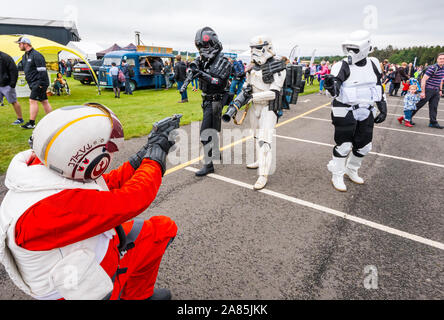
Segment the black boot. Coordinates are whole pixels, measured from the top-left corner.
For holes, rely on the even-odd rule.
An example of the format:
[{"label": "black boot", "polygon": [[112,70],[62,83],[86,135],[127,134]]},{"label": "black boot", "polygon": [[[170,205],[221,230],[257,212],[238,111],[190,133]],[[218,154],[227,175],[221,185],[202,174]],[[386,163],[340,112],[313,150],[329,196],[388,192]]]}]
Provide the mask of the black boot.
[{"label": "black boot", "polygon": [[214,167],[212,162],[208,163],[210,164],[205,164],[200,170],[195,173],[196,176],[204,176],[210,173],[214,173]]},{"label": "black boot", "polygon": [[170,291],[167,289],[154,289],[153,295],[150,297],[145,300],[171,300],[172,296]]}]

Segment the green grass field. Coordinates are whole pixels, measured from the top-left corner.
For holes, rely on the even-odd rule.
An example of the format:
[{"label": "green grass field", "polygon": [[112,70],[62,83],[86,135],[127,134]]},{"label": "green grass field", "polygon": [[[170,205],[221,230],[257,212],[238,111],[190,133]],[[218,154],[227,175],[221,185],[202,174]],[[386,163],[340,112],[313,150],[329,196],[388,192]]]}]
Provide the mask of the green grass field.
[{"label": "green grass field", "polygon": [[[68,78],[71,95],[51,96],[49,100],[53,110],[65,106],[83,104],[87,102],[95,102],[100,103],[108,107],[118,116],[124,127],[125,139],[147,135],[150,131],[154,122],[176,113],[183,114],[180,125],[185,125],[195,121],[201,120],[202,116],[200,91],[192,92],[190,84],[188,92],[189,103],[179,104],[180,96],[175,85],[169,90],[156,91],[152,89],[136,90],[132,96],[121,94],[121,99],[116,99],[111,89],[103,89],[100,96],[97,92],[97,88],[93,85],[83,85],[78,81]],[[4,99],[5,106],[0,107],[0,125],[2,129],[0,133],[1,148],[0,153],[0,174],[4,174],[11,160],[15,154],[29,148],[27,141],[33,130],[28,130],[10,124],[17,118],[11,105]],[[25,122],[29,119],[29,98],[19,98]],[[313,86],[306,86],[304,95],[317,92],[319,87],[317,80]],[[45,115],[43,109],[39,103],[40,108],[36,123]]]}]

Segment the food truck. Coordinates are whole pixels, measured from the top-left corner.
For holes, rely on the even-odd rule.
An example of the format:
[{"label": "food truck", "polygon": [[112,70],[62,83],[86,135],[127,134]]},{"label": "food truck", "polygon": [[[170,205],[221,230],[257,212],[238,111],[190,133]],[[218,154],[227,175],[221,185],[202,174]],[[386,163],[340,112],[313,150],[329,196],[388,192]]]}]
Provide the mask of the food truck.
[{"label": "food truck", "polygon": [[[139,88],[155,87],[153,71],[151,66],[153,61],[159,58],[163,65],[167,61],[170,63],[173,70],[174,62],[174,56],[172,53],[172,48],[145,46],[137,46],[137,51],[114,51],[106,54],[103,59],[103,64],[99,70],[99,81],[100,87],[112,88],[112,78],[109,72],[112,63],[115,62],[116,66],[120,66],[123,58],[131,66],[134,72],[134,76],[130,80],[130,85],[132,90]],[[172,73],[169,76],[171,82],[174,82],[174,77]],[[162,76],[162,85],[165,85],[165,80]]]}]

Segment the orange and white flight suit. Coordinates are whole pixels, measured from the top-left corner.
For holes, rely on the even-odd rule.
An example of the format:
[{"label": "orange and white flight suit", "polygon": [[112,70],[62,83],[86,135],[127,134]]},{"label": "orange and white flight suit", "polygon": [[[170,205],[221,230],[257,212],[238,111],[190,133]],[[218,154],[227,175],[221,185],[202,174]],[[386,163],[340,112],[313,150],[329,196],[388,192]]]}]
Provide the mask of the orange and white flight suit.
[{"label": "orange and white flight suit", "polygon": [[177,226],[170,218],[163,216],[154,216],[144,222],[132,248],[121,257],[118,247],[119,239],[114,228],[121,225],[127,235],[135,224],[131,219],[135,218],[147,208],[155,198],[161,183],[162,177],[161,166],[155,161],[145,158],[136,171],[128,162],[93,182],[80,182],[66,179],[44,166],[30,149],[16,155],[8,168],[5,183],[9,190],[0,206],[0,260],[16,285],[25,292],[38,299],[59,299],[64,298],[53,286],[48,276],[63,257],[84,248],[94,253],[95,259],[113,281],[111,299],[145,299],[152,296],[161,260],[167,246],[177,234]]}]

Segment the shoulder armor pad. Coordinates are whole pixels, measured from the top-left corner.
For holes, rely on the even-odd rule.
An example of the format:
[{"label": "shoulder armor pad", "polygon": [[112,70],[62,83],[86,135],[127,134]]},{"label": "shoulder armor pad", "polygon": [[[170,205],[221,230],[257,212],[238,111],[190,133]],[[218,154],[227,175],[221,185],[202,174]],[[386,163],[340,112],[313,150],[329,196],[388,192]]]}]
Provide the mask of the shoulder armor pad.
[{"label": "shoulder armor pad", "polygon": [[382,74],[382,72],[379,60],[375,57],[368,57],[368,58],[376,67],[378,71],[378,72]]},{"label": "shoulder armor pad", "polygon": [[261,65],[262,75],[264,83],[272,83],[274,79],[273,74],[285,70],[286,68],[285,62],[281,60],[274,59],[270,59],[266,64]]},{"label": "shoulder armor pad", "polygon": [[[331,69],[331,74],[335,76],[337,76],[341,71],[341,69],[345,68],[349,69],[349,66],[347,61],[345,60],[341,60],[333,64],[333,65]],[[350,71],[346,72],[349,73],[349,72]]]},{"label": "shoulder armor pad", "polygon": [[223,79],[228,78],[231,72],[232,66],[228,59],[222,55],[219,55],[211,65],[210,69],[210,73],[213,77],[217,77]]}]

